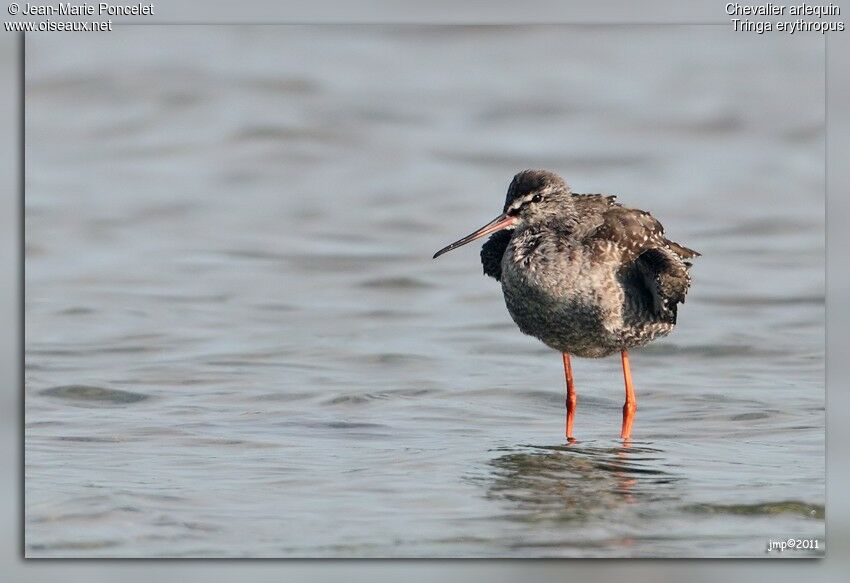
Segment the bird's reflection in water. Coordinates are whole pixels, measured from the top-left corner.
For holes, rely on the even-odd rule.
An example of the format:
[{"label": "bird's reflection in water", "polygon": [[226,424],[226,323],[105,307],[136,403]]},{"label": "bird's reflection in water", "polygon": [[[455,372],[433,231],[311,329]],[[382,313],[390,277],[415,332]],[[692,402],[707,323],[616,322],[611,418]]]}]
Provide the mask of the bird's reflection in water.
[{"label": "bird's reflection in water", "polygon": [[[627,515],[639,516],[653,503],[679,500],[676,484],[680,478],[664,470],[664,452],[647,444],[632,443],[610,446],[595,445],[591,442],[575,442],[568,445],[548,446],[519,446],[491,461],[492,471],[488,497],[512,502],[516,509],[513,518],[525,521],[585,521],[610,515],[623,518]],[[632,513],[618,512],[628,508]]]}]

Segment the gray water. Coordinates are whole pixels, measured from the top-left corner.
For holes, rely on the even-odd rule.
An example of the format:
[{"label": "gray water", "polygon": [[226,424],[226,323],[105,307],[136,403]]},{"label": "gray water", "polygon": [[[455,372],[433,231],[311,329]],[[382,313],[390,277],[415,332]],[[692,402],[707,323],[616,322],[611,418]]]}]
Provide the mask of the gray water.
[{"label": "gray water", "polygon": [[[766,556],[767,540],[824,539],[824,324],[823,41],[818,35],[790,37],[734,34],[725,27],[138,27],[103,34],[28,35],[26,51],[26,250],[25,545],[30,557],[477,557]],[[497,215],[511,174],[528,166],[560,171],[578,192],[608,192],[661,218],[670,237],[703,252],[675,334],[631,355],[639,408],[631,445],[617,440],[624,391],[618,359],[573,360],[579,397],[575,445],[563,441],[563,376],[559,356],[514,328],[496,282],[482,276],[475,244],[432,261],[433,251]]]}]

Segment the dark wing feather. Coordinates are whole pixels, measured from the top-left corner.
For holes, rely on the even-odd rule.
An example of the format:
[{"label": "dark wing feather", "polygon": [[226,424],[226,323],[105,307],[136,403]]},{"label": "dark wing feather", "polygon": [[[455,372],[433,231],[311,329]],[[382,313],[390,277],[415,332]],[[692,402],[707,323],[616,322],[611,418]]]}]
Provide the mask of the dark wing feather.
[{"label": "dark wing feather", "polygon": [[602,216],[601,224],[586,238],[591,240],[598,239],[615,243],[620,249],[622,253],[621,261],[625,265],[630,264],[646,249],[666,246],[666,240],[663,235],[663,227],[652,215],[645,211],[617,206],[606,211]]},{"label": "dark wing feather", "polygon": [[481,258],[484,274],[494,278],[499,282],[501,278],[501,265],[502,259],[510,241],[513,232],[510,229],[497,232],[490,236],[481,249]]},{"label": "dark wing feather", "polygon": [[677,307],[679,303],[684,303],[686,295],[690,285],[689,266],[674,252],[668,248],[650,248],[641,253],[631,268],[640,278],[642,286],[649,294],[652,299],[651,311],[654,315],[662,320],[676,323]]},{"label": "dark wing feather", "polygon": [[684,260],[699,256],[697,252],[665,238],[663,226],[654,217],[645,211],[617,206],[610,209],[603,214],[601,223],[587,239],[592,240],[598,239],[615,243],[621,254],[620,259],[622,264],[621,273],[633,296],[631,300],[642,309],[647,310],[659,319],[675,323],[678,303],[683,303],[690,285],[689,269],[691,264]]}]

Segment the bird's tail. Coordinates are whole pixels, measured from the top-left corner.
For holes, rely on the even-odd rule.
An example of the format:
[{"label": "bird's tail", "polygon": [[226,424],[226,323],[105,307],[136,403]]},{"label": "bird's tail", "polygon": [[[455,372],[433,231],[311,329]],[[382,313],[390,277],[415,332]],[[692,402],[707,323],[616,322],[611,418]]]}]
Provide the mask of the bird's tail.
[{"label": "bird's tail", "polygon": [[701,253],[669,240],[665,240],[668,247],[683,259],[688,259],[696,257],[701,256]]}]

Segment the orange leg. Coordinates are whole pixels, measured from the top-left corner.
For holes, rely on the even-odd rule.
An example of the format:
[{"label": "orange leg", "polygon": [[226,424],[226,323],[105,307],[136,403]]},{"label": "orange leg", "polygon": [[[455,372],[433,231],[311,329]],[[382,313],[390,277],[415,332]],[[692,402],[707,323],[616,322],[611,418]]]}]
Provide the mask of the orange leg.
[{"label": "orange leg", "polygon": [[622,364],[625,383],[626,396],[625,403],[623,407],[623,419],[621,433],[621,438],[626,439],[630,438],[631,431],[637,406],[630,368],[628,352],[624,349],[621,353]]},{"label": "orange leg", "polygon": [[573,424],[575,412],[577,404],[577,397],[574,384],[572,368],[569,354],[565,352],[562,355],[567,387],[566,404],[566,438],[570,441],[574,441],[573,432]]}]

